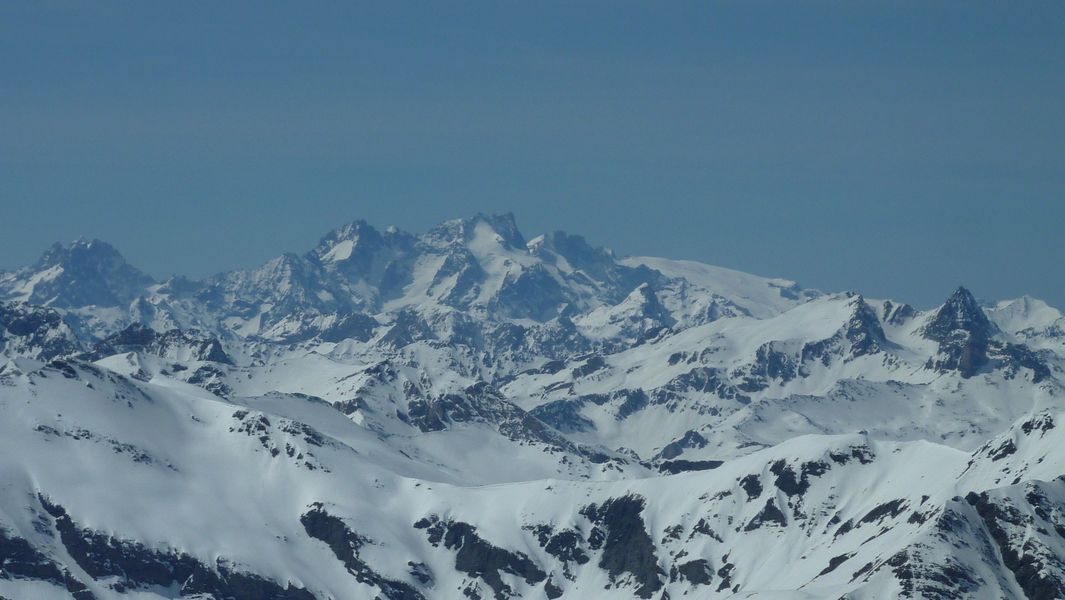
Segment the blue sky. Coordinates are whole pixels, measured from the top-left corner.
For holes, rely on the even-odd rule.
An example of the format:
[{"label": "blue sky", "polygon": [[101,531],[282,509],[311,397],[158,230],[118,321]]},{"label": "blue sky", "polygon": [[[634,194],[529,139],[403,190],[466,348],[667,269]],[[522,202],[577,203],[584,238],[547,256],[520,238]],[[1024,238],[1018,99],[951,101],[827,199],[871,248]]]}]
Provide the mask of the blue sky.
[{"label": "blue sky", "polygon": [[513,212],[527,237],[552,229],[574,231],[620,252],[694,259],[833,290],[849,289],[929,307],[962,283],[986,299],[1031,293],[1065,309],[1065,6],[1063,2],[741,2],[183,3],[48,2],[3,3],[0,13],[0,269],[32,262],[50,242],[86,235],[111,241],[135,264],[157,276],[179,273],[195,276],[259,263],[284,251],[305,251],[328,229],[356,218],[418,231],[446,218],[482,212]]}]

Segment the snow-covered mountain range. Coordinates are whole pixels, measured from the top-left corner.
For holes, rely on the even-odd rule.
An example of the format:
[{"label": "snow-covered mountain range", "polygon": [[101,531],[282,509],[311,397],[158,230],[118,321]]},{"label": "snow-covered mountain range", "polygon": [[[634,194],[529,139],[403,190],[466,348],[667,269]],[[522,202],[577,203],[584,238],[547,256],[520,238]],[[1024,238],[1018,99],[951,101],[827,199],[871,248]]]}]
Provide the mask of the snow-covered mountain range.
[{"label": "snow-covered mountain range", "polygon": [[36,264],[0,274],[0,598],[386,600],[549,598],[1065,598],[1065,316],[1033,297],[984,304],[962,287],[931,311],[850,292],[832,294],[695,262],[615,255],[561,231],[526,240],[509,214],[449,221],[419,235],[357,221],[328,233],[312,251],[197,281],[177,277],[156,282],[100,240],[52,246]]}]

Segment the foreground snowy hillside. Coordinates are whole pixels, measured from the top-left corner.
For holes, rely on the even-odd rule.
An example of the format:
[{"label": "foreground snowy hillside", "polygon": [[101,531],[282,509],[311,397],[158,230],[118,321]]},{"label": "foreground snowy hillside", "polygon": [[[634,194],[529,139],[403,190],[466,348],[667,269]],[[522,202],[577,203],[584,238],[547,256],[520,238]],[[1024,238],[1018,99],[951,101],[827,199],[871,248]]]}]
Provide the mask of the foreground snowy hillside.
[{"label": "foreground snowy hillside", "polygon": [[151,280],[103,242],[83,240],[49,249],[37,264],[0,275],[0,597],[102,599],[215,598],[256,599],[615,598],[1062,598],[1065,587],[1065,317],[1033,297],[982,305],[962,287],[931,311],[851,293],[829,293],[688,261],[618,257],[561,231],[526,240],[509,215],[448,221],[419,236],[356,222],[331,232],[311,251],[203,280]]}]

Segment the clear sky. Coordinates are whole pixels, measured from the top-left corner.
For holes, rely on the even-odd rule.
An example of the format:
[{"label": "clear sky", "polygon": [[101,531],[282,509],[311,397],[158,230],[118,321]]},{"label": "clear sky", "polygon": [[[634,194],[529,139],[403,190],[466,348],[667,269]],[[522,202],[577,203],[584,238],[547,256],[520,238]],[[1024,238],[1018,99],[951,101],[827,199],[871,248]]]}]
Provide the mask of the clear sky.
[{"label": "clear sky", "polygon": [[485,212],[513,212],[527,238],[553,228],[575,232],[618,252],[694,259],[831,290],[853,290],[930,307],[962,283],[987,300],[1031,293],[1065,309],[1065,2],[609,2],[585,2],[6,2],[0,5],[0,269],[30,263],[52,242],[86,235],[111,241],[134,264],[157,276],[179,273],[196,276],[259,263],[284,251],[306,251],[329,229],[355,218],[420,231],[446,218]]}]

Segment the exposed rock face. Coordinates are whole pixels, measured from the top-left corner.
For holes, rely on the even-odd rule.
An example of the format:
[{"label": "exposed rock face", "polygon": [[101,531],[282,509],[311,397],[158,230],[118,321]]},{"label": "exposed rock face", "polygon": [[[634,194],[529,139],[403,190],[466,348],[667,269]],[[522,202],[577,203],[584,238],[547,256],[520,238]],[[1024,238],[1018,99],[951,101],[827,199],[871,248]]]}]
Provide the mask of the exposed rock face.
[{"label": "exposed rock face", "polygon": [[1035,599],[1049,599],[1065,597],[1065,557],[1060,552],[1061,540],[1065,538],[1065,515],[1060,504],[1061,494],[1065,489],[1065,479],[1060,478],[1053,482],[1032,482],[1024,485],[1024,494],[1020,496],[999,491],[968,494],[965,499],[976,510],[993,539],[1003,560],[1028,598]]},{"label": "exposed rock face", "polygon": [[1033,383],[1039,383],[1052,377],[1051,369],[1044,358],[1023,344],[992,342],[989,353],[989,357],[997,361],[1002,369],[1007,379],[1011,379],[1017,376],[1023,368],[1031,371]]},{"label": "exposed rock face", "polygon": [[1011,379],[1022,368],[1031,370],[1034,384],[1050,377],[1050,369],[1043,360],[1027,346],[1004,341],[995,337],[1000,331],[989,319],[970,292],[964,288],[959,288],[921,330],[924,337],[939,342],[938,354],[928,360],[927,367],[942,372],[956,371],[964,378],[972,377],[987,367],[1002,368]]},{"label": "exposed rock face", "polygon": [[20,356],[47,361],[59,357],[72,355],[80,351],[80,343],[73,331],[63,322],[61,314],[52,309],[20,302],[8,303],[0,302],[0,354],[8,356]]},{"label": "exposed rock face", "polygon": [[332,231],[321,239],[317,247],[308,254],[307,259],[322,266],[325,273],[335,273],[343,282],[345,288],[363,292],[354,298],[362,301],[364,310],[378,309],[381,302],[398,295],[403,285],[409,282],[411,265],[408,255],[415,251],[417,239],[412,235],[394,230],[380,232],[364,221],[359,220]]},{"label": "exposed rock face", "polygon": [[548,554],[556,558],[563,563],[563,574],[565,578],[571,580],[575,579],[574,571],[581,566],[589,562],[590,558],[587,553],[588,544],[581,532],[574,529],[563,529],[556,532],[551,525],[544,524],[526,526],[523,528],[534,533],[539,544]]},{"label": "exposed rock face", "polygon": [[674,567],[671,571],[671,578],[675,577],[695,585],[710,585],[713,580],[713,572],[707,559],[696,559],[681,564]]},{"label": "exposed rock face", "polygon": [[95,600],[96,596],[82,583],[75,578],[69,571],[36,549],[27,541],[0,528],[0,579],[21,579],[45,581],[65,588],[75,600]]},{"label": "exposed rock face", "polygon": [[595,526],[588,539],[592,549],[602,549],[598,565],[607,572],[612,582],[620,586],[630,578],[635,588],[634,594],[641,598],[649,598],[662,587],[662,577],[665,573],[659,567],[654,544],[647,532],[641,513],[645,505],[645,499],[632,495],[609,500],[601,505],[589,505],[580,512]]},{"label": "exposed rock face", "polygon": [[662,461],[658,465],[658,470],[663,473],[675,474],[685,472],[711,470],[717,468],[723,464],[723,461],[711,460],[691,460],[677,459],[673,460]]},{"label": "exposed rock face", "polygon": [[530,414],[546,424],[563,433],[569,433],[594,430],[595,426],[593,422],[581,415],[580,410],[584,402],[578,399],[566,400],[560,400],[541,405],[532,410]]},{"label": "exposed rock face", "polygon": [[408,405],[408,420],[424,432],[443,431],[455,424],[466,423],[481,423],[494,425],[500,434],[513,441],[538,443],[552,449],[583,456],[595,462],[605,462],[611,459],[601,452],[573,443],[538,419],[504,399],[499,391],[484,382],[466,389],[461,393],[415,400]]},{"label": "exposed rock face", "polygon": [[804,344],[800,357],[800,363],[805,364],[816,360],[827,366],[836,358],[847,360],[882,352],[888,344],[880,322],[872,308],[860,296],[853,296],[848,305],[849,315],[843,327],[830,338]]},{"label": "exposed rock face", "polygon": [[686,449],[695,448],[702,448],[706,446],[707,442],[706,438],[694,430],[689,430],[680,438],[663,447],[661,451],[658,453],[658,457],[664,459],[673,459],[681,455]]},{"label": "exposed rock face", "polygon": [[414,528],[426,529],[431,543],[436,546],[442,542],[444,547],[455,552],[455,569],[483,581],[492,591],[496,600],[504,600],[516,594],[502,579],[501,574],[504,573],[520,577],[528,584],[535,584],[545,580],[548,575],[522,552],[509,551],[493,545],[479,536],[475,527],[463,522],[443,521],[434,516],[415,523]]},{"label": "exposed rock face", "polygon": [[631,291],[646,283],[654,286],[661,283],[661,274],[644,266],[631,267],[620,264],[608,250],[592,247],[582,236],[556,231],[542,237],[540,241],[531,245],[531,252],[549,264],[557,264],[560,258],[574,268],[576,277],[583,277],[599,283],[602,287],[611,291],[607,301],[612,304],[619,302]]},{"label": "exposed rock face", "polygon": [[[62,507],[41,496],[41,505],[54,520],[54,526],[65,549],[76,562],[78,566],[95,579],[114,578],[111,589],[120,592],[142,588],[179,586],[181,595],[210,594],[235,600],[316,600],[314,595],[302,588],[278,583],[254,574],[232,570],[222,558],[213,568],[181,552],[160,552],[133,541],[119,539],[78,526]],[[91,598],[92,594],[82,597]]]},{"label": "exposed rock face", "polygon": [[939,355],[929,360],[929,368],[941,371],[957,371],[964,377],[972,377],[988,362],[988,348],[993,331],[993,326],[971,293],[963,287],[959,287],[923,328],[922,333],[924,337],[939,343]]},{"label": "exposed rock face", "polygon": [[233,361],[224,350],[219,340],[210,334],[197,330],[185,330],[175,329],[160,333],[139,323],[133,323],[123,330],[109,337],[98,344],[95,350],[95,356],[106,356],[127,352],[144,352],[161,357],[189,361],[207,361],[232,365]]},{"label": "exposed rock face", "polygon": [[[30,286],[23,287],[24,297],[20,298],[34,304],[63,308],[88,306],[119,307],[127,305],[148,285],[152,284],[152,278],[130,266],[112,246],[98,240],[79,240],[66,246],[55,244],[45,253],[35,265],[24,270],[25,276],[35,282]],[[8,296],[14,295],[10,290]]]},{"label": "exposed rock face", "polygon": [[277,598],[282,600],[480,598],[778,598],[783,596],[887,598],[1053,598],[1065,596],[1065,493],[1061,455],[1065,397],[1065,316],[1032,298],[983,307],[963,288],[933,312],[850,293],[826,294],[690,261],[618,257],[573,235],[558,232],[526,240],[510,216],[480,215],[441,224],[418,236],[357,221],[329,233],[310,251],[197,281],[175,277],[159,284],[128,266],[109,246],[83,242],[51,250],[37,265],[0,275],[0,596],[11,598]]},{"label": "exposed rock face", "polygon": [[782,527],[787,526],[788,523],[787,518],[777,506],[773,498],[769,498],[760,512],[744,527],[744,531],[749,532],[756,530],[769,525],[774,525]]},{"label": "exposed rock face", "polygon": [[852,356],[861,356],[878,353],[884,349],[887,344],[886,336],[879,320],[874,311],[861,296],[857,296],[853,304],[853,311],[844,328],[844,336],[850,344]]},{"label": "exposed rock face", "polygon": [[[308,535],[326,543],[335,555],[355,578],[359,582],[379,589],[384,598],[391,600],[425,600],[423,594],[408,583],[388,579],[375,572],[359,557],[359,551],[363,546],[371,541],[359,535],[348,527],[341,519],[328,513],[321,503],[314,503],[300,519]],[[423,567],[417,571],[423,584],[432,581],[431,574]]]},{"label": "exposed rock face", "polygon": [[917,315],[917,311],[911,305],[903,303],[896,303],[889,300],[883,303],[882,322],[893,325],[903,325]]}]

